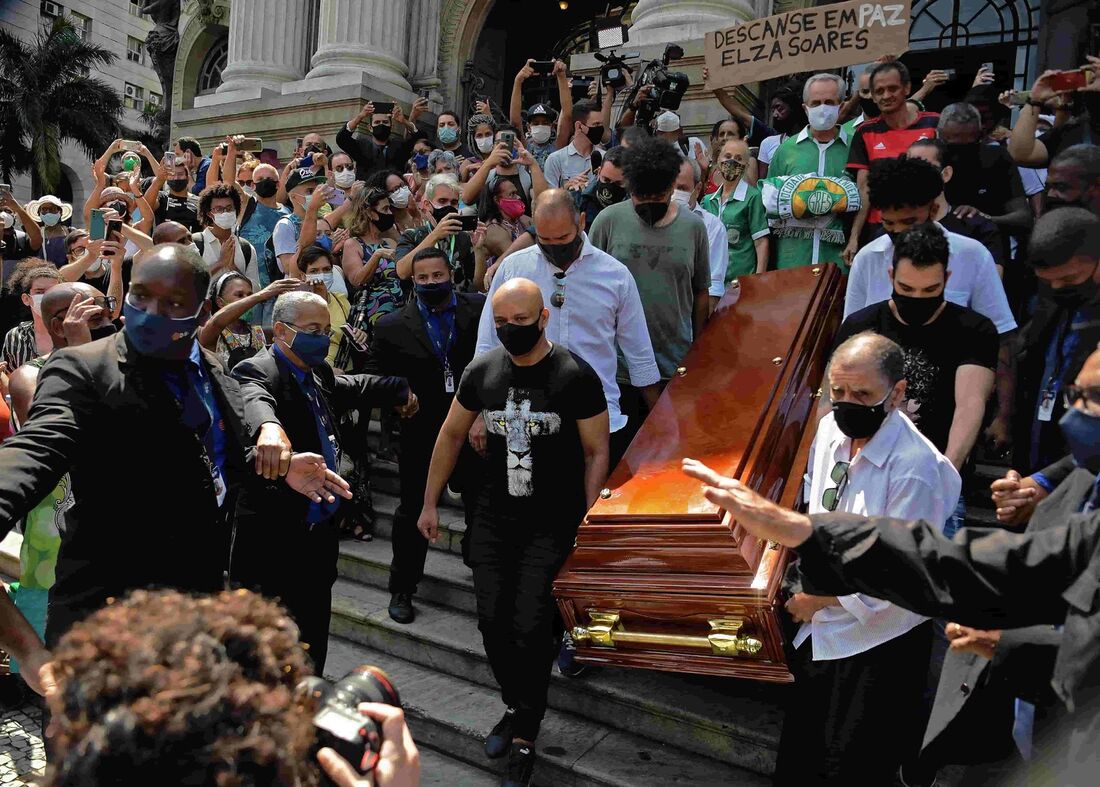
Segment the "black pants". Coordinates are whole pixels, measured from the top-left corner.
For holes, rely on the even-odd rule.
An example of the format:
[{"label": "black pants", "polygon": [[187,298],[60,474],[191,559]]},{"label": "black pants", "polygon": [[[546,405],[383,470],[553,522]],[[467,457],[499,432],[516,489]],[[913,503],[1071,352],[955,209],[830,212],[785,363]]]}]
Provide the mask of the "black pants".
[{"label": "black pants", "polygon": [[924,622],[905,634],[862,653],[843,659],[816,661],[812,660],[812,638],[803,643],[792,662],[796,682],[785,717],[774,780],[775,785],[891,785],[900,764],[918,750],[921,740],[922,694],[926,678],[931,638],[930,622]]},{"label": "black pants", "polygon": [[231,578],[234,585],[246,587],[278,601],[284,606],[298,626],[301,639],[313,661],[315,674],[323,675],[327,653],[331,608],[331,591],[337,576],[339,537],[335,518],[310,526],[304,522],[282,523],[254,518],[239,523],[233,550]]},{"label": "black pants", "polygon": [[493,674],[500,686],[504,704],[515,709],[514,737],[532,741],[537,737],[546,706],[551,667],[557,650],[555,635],[556,606],[551,593],[553,579],[570,550],[573,538],[569,533],[531,533],[529,523],[491,521],[479,512],[470,547],[480,631]]}]

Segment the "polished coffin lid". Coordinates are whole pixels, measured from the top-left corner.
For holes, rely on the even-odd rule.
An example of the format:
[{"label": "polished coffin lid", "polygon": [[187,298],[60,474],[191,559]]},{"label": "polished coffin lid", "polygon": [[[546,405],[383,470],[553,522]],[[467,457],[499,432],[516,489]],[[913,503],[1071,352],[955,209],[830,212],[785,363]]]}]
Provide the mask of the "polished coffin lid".
[{"label": "polished coffin lid", "polygon": [[[673,629],[678,597],[685,624],[698,625],[700,616],[690,609],[701,602],[726,614],[749,618],[751,608],[773,607],[786,563],[786,550],[771,548],[737,528],[731,533],[726,514],[704,498],[701,485],[680,472],[682,457],[693,457],[787,505],[794,504],[812,434],[811,420],[828,350],[839,320],[842,283],[836,266],[813,266],[744,277],[727,294],[608,481],[607,487],[579,529],[575,547],[554,584],[570,625],[583,615],[566,608],[570,603],[585,604],[599,593],[628,618],[631,613]],[[759,631],[766,621],[755,620],[756,635],[773,640],[766,649],[773,660],[783,660],[773,614],[766,624],[772,634]],[[617,661],[603,649],[581,648],[581,657],[597,653],[602,661]],[[678,669],[676,665],[654,662],[658,669]]]}]

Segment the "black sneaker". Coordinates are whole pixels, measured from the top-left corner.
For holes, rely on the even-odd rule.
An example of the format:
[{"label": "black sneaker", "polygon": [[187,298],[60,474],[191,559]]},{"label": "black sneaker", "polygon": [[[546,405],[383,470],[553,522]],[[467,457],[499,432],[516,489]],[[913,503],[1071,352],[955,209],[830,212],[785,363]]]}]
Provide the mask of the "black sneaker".
[{"label": "black sneaker", "polygon": [[484,748],[486,756],[491,759],[498,759],[508,754],[512,743],[515,709],[508,708],[500,720],[491,731],[485,741]]},{"label": "black sneaker", "polygon": [[415,619],[415,611],[412,604],[410,593],[399,593],[392,594],[388,610],[389,615],[391,619],[400,624],[411,624]]},{"label": "black sneaker", "polygon": [[563,635],[562,643],[557,660],[558,671],[564,676],[572,678],[578,677],[586,671],[588,665],[575,661],[576,650],[573,642],[568,633]]},{"label": "black sneaker", "polygon": [[507,770],[502,782],[503,787],[528,787],[531,782],[535,761],[535,753],[533,745],[516,743],[511,746]]}]

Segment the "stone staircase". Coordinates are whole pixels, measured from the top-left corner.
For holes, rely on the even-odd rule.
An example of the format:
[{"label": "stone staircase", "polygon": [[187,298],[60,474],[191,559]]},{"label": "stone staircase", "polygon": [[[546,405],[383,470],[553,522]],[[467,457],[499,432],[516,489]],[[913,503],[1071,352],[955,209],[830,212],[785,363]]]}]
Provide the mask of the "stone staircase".
[{"label": "stone staircase", "polygon": [[[442,507],[440,540],[428,552],[425,577],[414,600],[418,615],[415,623],[402,627],[389,619],[387,585],[398,478],[395,464],[375,461],[372,474],[377,521],[374,542],[342,541],[338,580],[333,593],[332,634],[326,676],[334,680],[363,662],[380,666],[390,674],[401,695],[412,732],[422,752],[424,784],[498,785],[503,762],[486,760],[482,750],[483,739],[504,711],[477,630],[472,576],[458,554],[465,527],[459,508]],[[785,688],[760,683],[624,669],[590,670],[576,680],[562,677],[555,668],[549,694],[549,708],[539,739],[536,785],[765,785],[774,764]]]}]

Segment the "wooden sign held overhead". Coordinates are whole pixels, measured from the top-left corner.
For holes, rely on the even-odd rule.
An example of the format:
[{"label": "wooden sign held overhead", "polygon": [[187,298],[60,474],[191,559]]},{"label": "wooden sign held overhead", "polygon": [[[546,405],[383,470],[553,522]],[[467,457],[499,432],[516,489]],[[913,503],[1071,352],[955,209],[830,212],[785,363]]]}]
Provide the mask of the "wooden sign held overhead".
[{"label": "wooden sign held overhead", "polygon": [[907,0],[897,3],[873,3],[858,0],[849,2],[803,9],[745,22],[729,28],[708,33],[705,38],[705,58],[709,73],[707,88],[730,87],[804,71],[821,71],[859,63],[866,63],[886,54],[899,55],[907,50],[910,24],[910,4]]}]

